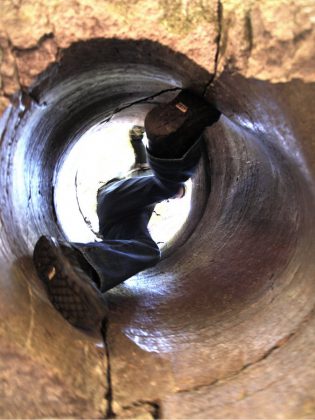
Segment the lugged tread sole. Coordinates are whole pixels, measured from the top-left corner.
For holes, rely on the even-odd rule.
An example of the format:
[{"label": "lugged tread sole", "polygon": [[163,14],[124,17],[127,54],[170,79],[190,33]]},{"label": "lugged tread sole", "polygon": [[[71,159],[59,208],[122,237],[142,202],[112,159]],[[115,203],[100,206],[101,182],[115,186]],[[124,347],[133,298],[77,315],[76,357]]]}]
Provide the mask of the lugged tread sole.
[{"label": "lugged tread sole", "polygon": [[38,276],[44,284],[50,301],[53,305],[70,324],[87,332],[94,332],[100,329],[101,324],[107,313],[107,306],[103,296],[91,279],[79,266],[72,263],[63,253],[57,242],[46,236],[41,236],[34,247],[33,260]]}]

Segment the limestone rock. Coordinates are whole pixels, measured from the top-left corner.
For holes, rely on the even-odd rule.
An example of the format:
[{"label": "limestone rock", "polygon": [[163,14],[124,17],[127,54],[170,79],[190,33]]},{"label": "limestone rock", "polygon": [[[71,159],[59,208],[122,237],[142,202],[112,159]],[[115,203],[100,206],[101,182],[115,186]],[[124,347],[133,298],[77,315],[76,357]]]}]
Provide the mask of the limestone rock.
[{"label": "limestone rock", "polygon": [[245,76],[275,82],[284,82],[296,78],[309,82],[314,81],[315,55],[315,7],[314,2],[308,0],[298,1],[278,1],[266,0],[258,3],[254,2],[228,1],[222,3],[222,28],[220,44],[220,71],[227,66]]},{"label": "limestone rock", "polygon": [[[315,146],[314,139],[315,57],[314,0],[171,0],[2,0],[0,19],[0,109],[1,158],[0,177],[1,192],[0,303],[3,321],[0,325],[1,361],[1,413],[6,417],[102,417],[113,412],[121,418],[154,418],[158,416],[195,418],[314,417],[314,200]],[[203,171],[211,177],[211,194],[205,195],[210,187],[198,177],[195,203],[205,203],[200,224],[192,229],[175,254],[161,263],[158,272],[144,274],[110,298],[119,303],[110,320],[106,338],[96,342],[70,327],[48,303],[36,277],[29,255],[39,231],[60,233],[53,209],[54,187],[51,183],[60,148],[67,146],[58,125],[77,114],[81,117],[87,102],[94,113],[94,103],[110,102],[103,94],[106,90],[127,103],[154,88],[158,91],[181,84],[201,84],[207,99],[215,101],[223,115],[215,130],[205,132],[210,167]],[[40,101],[33,94],[37,87],[58,81],[70,80],[72,69],[80,79],[82,66],[91,76],[83,87],[77,79],[63,85],[62,100]],[[89,64],[103,54],[109,59],[97,75]],[[118,85],[103,82],[115,72],[120,76]],[[33,132],[33,113],[41,121],[40,132]],[[39,164],[52,170],[42,182]],[[96,38],[120,41],[109,43],[87,42]],[[132,65],[125,59],[132,55]],[[118,61],[118,68],[108,65]],[[11,99],[13,105],[4,113]],[[19,98],[14,94],[23,89]]]}]

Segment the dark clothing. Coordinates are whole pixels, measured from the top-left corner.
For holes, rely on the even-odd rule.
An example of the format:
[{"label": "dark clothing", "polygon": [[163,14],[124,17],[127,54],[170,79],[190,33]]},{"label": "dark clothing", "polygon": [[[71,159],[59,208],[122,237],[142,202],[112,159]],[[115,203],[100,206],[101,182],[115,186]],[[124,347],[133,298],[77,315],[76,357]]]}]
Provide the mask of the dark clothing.
[{"label": "dark clothing", "polygon": [[158,247],[151,237],[147,226],[156,203],[163,201],[176,195],[181,185],[191,177],[200,158],[200,138],[194,144],[182,158],[176,159],[166,158],[160,159],[148,154],[149,163],[154,175],[120,180],[102,188],[98,193],[97,211],[99,222],[99,231],[103,239],[101,242],[84,243],[72,243],[72,245],[80,251],[99,275],[101,283],[100,287],[102,292],[109,290],[137,273],[158,263],[160,259],[160,252]]}]

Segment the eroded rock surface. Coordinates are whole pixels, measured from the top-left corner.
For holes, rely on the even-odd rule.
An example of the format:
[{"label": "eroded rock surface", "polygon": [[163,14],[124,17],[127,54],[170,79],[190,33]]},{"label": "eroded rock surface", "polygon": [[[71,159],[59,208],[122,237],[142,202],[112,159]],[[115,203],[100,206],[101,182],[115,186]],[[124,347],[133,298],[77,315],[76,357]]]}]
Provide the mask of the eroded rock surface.
[{"label": "eroded rock surface", "polygon": [[[276,2],[269,0],[257,3],[250,1],[229,1],[219,2],[195,0],[170,2],[162,0],[155,2],[143,0],[123,1],[108,1],[105,8],[103,0],[96,0],[87,3],[82,0],[65,2],[58,0],[43,1],[25,0],[21,2],[10,0],[3,0],[0,21],[0,45],[2,53],[1,82],[2,96],[8,97],[19,88],[29,86],[34,78],[59,57],[61,50],[70,46],[73,42],[87,40],[92,38],[149,39],[159,42],[185,54],[212,73],[218,62],[220,71],[227,66],[237,70],[246,77],[254,77],[275,82],[283,82],[296,78],[300,78],[307,82],[314,81],[314,48],[315,40],[314,3],[308,0]],[[3,108],[8,102],[1,99]]]},{"label": "eroded rock surface", "polygon": [[[314,328],[314,177],[315,169],[314,108],[315,86],[315,8],[313,0],[285,1],[192,0],[186,1],[104,0],[2,0],[0,19],[0,80],[1,190],[1,330],[1,416],[8,418],[68,417],[93,418],[116,415],[120,418],[311,418],[315,416]],[[67,125],[53,137],[51,133],[68,120],[73,124],[79,111],[90,117],[92,109],[96,113],[115,111],[118,98],[125,106],[146,96],[181,86],[192,85],[216,102],[225,115],[214,132],[206,131],[212,188],[209,199],[202,184],[195,195],[195,203],[207,201],[195,232],[189,231],[189,240],[153,270],[134,278],[111,295],[111,315],[106,337],[89,338],[70,327],[46,301],[30,259],[33,244],[40,232],[60,233],[52,207],[52,167],[57,161],[57,149],[65,146]],[[109,74],[125,74],[126,82],[110,82]],[[53,92],[54,84],[65,81],[64,92]],[[198,173],[197,186],[202,183]],[[110,107],[111,96],[115,103]]]}]

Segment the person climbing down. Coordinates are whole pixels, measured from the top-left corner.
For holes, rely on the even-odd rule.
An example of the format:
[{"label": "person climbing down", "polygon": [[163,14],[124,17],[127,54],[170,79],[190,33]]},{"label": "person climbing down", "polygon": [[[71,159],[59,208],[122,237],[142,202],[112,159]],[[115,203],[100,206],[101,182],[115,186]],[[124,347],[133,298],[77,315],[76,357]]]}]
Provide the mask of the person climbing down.
[{"label": "person climbing down", "polygon": [[[152,174],[148,176],[139,176],[109,181],[97,191],[97,213],[99,220],[99,231],[102,238],[101,242],[82,243],[64,242],[48,236],[41,236],[35,246],[33,256],[34,263],[38,276],[44,284],[49,298],[53,305],[70,324],[89,333],[98,330],[107,313],[106,292],[142,270],[156,265],[160,260],[160,250],[148,232],[148,223],[156,204],[164,200],[181,196],[183,192],[183,185],[193,174],[201,155],[202,131],[217,122],[221,114],[215,107],[189,90],[182,90],[171,102],[156,106],[145,117],[145,129],[148,140],[147,156],[143,155],[141,150],[137,148],[135,165],[149,164]],[[140,146],[138,138],[142,142],[143,128],[139,127],[132,131],[142,135],[130,136],[131,141]]]}]

